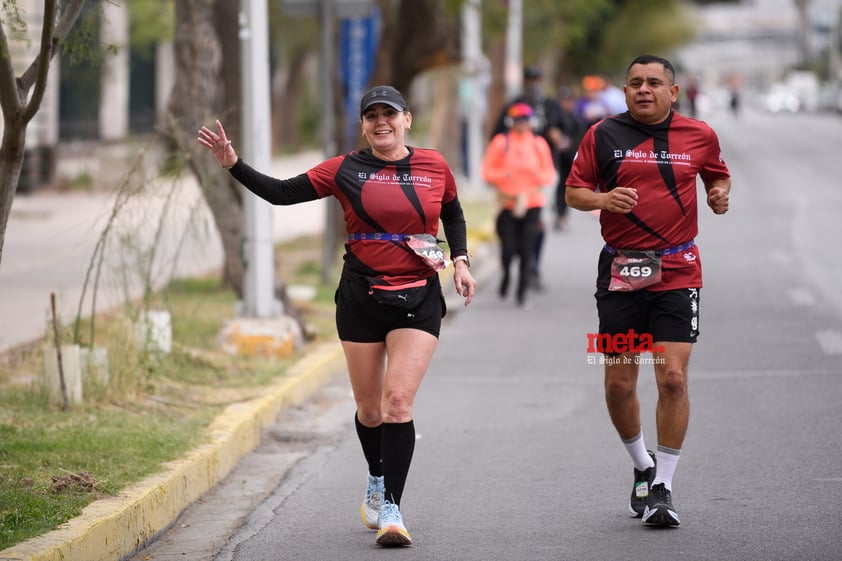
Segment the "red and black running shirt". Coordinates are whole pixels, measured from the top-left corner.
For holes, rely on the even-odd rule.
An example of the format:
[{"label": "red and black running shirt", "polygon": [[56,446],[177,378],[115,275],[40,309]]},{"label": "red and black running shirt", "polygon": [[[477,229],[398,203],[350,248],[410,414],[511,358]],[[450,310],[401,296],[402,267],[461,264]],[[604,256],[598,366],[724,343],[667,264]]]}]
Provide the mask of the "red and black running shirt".
[{"label": "red and black running shirt", "polygon": [[[601,211],[600,220],[602,235],[606,243],[614,248],[643,250],[671,248],[694,239],[698,232],[697,175],[705,182],[731,176],[723,159],[717,135],[706,123],[682,115],[673,111],[667,120],[657,125],[647,125],[634,120],[628,112],[606,118],[591,127],[583,137],[566,184],[606,193],[617,186],[637,188],[638,203],[629,214]],[[698,249],[694,246],[691,251],[663,257],[665,274],[671,262],[696,260],[697,272],[689,275],[698,279],[664,277],[665,283],[653,290],[701,286],[701,268],[698,262]]]},{"label": "red and black running shirt", "polygon": [[[231,168],[232,175],[249,190],[272,204],[285,205],[332,196],[336,197],[343,209],[347,234],[372,233],[413,234],[425,233],[437,236],[441,219],[452,256],[467,255],[466,226],[452,170],[438,151],[409,146],[409,155],[400,161],[388,162],[376,158],[369,148],[330,158],[297,177],[282,180],[261,174],[241,161]],[[434,272],[405,243],[379,240],[355,240],[346,243],[345,272],[370,277],[379,277],[393,285],[431,276]]]}]

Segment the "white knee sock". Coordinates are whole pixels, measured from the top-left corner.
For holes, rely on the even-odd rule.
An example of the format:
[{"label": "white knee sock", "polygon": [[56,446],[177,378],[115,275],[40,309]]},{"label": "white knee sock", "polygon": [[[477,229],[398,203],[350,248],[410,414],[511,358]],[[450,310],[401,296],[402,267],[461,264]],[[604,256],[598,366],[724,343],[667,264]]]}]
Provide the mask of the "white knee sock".
[{"label": "white knee sock", "polygon": [[641,470],[641,471],[653,466],[653,462],[647,451],[644,440],[642,430],[638,435],[630,439],[622,441],[633,461],[635,469]]},{"label": "white knee sock", "polygon": [[673,476],[679,459],[680,450],[673,449],[658,445],[656,452],[657,469],[655,478],[653,482],[653,486],[660,483],[664,484],[667,490],[671,490]]}]

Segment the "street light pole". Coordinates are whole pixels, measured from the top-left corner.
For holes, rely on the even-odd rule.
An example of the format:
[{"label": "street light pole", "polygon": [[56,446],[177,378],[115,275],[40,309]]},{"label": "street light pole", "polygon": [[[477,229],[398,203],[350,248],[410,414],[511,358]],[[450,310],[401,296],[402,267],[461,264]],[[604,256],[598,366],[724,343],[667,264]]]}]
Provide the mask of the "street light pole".
[{"label": "street light pole", "polygon": [[[244,160],[249,162],[255,169],[268,170],[271,163],[270,107],[269,100],[268,14],[267,0],[242,0],[240,16],[240,32],[242,76],[241,82],[242,104],[242,136],[239,150]],[[241,316],[259,318],[273,317],[283,313],[282,305],[274,296],[274,260],[272,230],[272,209],[270,204],[242,187],[244,206],[244,244],[245,270],[243,292],[244,296],[240,312]]]},{"label": "street light pole", "polygon": [[[333,27],[335,12],[334,0],[320,0],[319,12],[321,24],[321,72],[322,122],[322,145],[324,157],[329,158],[336,155],[334,135],[335,122],[334,115],[334,93],[333,76],[334,60]],[[340,215],[340,210],[335,200],[330,200],[326,206],[325,229],[323,239],[322,281],[326,282],[330,281],[333,275],[335,250],[338,234],[337,222]]]},{"label": "street light pole", "polygon": [[466,129],[466,168],[468,184],[473,193],[481,192],[482,187],[481,177],[479,171],[484,144],[483,137],[483,117],[487,109],[485,81],[487,80],[488,66],[481,49],[481,0],[467,0],[462,7],[463,37],[462,49],[463,55],[463,76],[465,91],[461,93]]},{"label": "street light pole", "polygon": [[[838,99],[837,104],[842,104],[842,65],[840,62],[840,43],[842,35],[842,6],[840,6],[836,15],[834,24],[831,30],[831,39],[829,49],[829,58],[830,80]],[[839,105],[837,109],[842,110],[842,105]]]},{"label": "street light pole", "polygon": [[520,93],[522,86],[522,0],[508,0],[508,14],[506,34],[506,42],[504,76],[507,100]]}]

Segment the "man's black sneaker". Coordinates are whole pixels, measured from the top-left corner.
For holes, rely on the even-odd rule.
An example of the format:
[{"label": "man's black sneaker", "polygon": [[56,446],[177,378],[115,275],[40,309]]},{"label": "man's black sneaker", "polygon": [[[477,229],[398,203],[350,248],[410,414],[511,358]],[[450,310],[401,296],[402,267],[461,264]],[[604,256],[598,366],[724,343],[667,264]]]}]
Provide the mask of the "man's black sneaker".
[{"label": "man's black sneaker", "polygon": [[662,526],[678,526],[681,522],[672,504],[670,489],[668,491],[664,484],[660,483],[651,487],[647,501],[646,507],[642,518],[644,523]]},{"label": "man's black sneaker", "polygon": [[[630,513],[636,518],[642,517],[647,503],[647,499],[651,486],[656,474],[656,464],[651,467],[643,470],[634,469],[634,484],[630,499],[629,508]],[[647,451],[654,463],[655,461],[655,454],[651,451]]]}]

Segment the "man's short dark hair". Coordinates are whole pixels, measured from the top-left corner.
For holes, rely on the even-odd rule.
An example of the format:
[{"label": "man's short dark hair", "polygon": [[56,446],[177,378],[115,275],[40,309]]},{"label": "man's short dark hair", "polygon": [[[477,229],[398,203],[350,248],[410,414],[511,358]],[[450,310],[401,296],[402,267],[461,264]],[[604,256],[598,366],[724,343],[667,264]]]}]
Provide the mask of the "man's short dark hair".
[{"label": "man's short dark hair", "polygon": [[543,73],[541,67],[536,65],[531,65],[524,68],[523,73],[523,80],[539,80],[543,77]]},{"label": "man's short dark hair", "polygon": [[632,67],[637,64],[645,65],[653,63],[661,64],[664,68],[671,85],[675,83],[675,70],[671,62],[665,58],[654,55],[641,55],[634,59],[629,65],[626,72],[627,77]]}]

